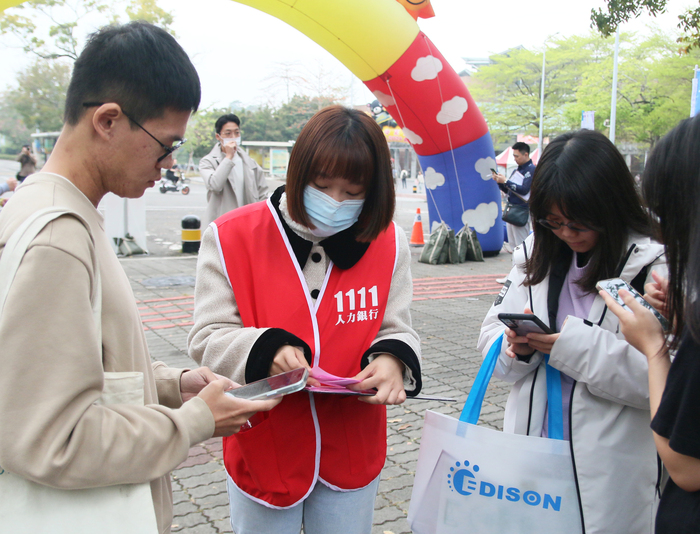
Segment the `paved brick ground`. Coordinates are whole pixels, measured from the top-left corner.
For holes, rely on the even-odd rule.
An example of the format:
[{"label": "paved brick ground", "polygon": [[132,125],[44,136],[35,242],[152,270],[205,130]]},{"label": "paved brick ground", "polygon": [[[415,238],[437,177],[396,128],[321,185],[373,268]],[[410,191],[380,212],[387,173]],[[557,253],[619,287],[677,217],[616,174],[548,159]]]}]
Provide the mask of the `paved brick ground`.
[{"label": "paved brick ground", "polygon": [[[475,349],[480,323],[501,286],[494,281],[510,270],[510,255],[503,254],[480,263],[440,266],[425,265],[417,262],[420,247],[413,250],[413,275],[417,292],[412,308],[414,326],[421,337],[423,360],[423,393],[457,398],[457,403],[440,403],[432,401],[408,401],[404,405],[388,408],[387,462],[382,472],[374,519],[373,534],[399,534],[411,532],[406,519],[416,465],[425,410],[429,409],[452,415],[459,413],[482,360]],[[121,262],[130,279],[144,319],[147,339],[153,358],[174,366],[195,366],[186,353],[186,338],[189,330],[196,260],[195,256],[161,258],[124,258]],[[189,457],[172,475],[175,507],[173,531],[190,534],[231,532],[228,516],[228,503],[220,440],[212,439],[190,450]],[[499,429],[509,387],[505,384],[494,380],[487,395],[482,413],[482,424]]]}]

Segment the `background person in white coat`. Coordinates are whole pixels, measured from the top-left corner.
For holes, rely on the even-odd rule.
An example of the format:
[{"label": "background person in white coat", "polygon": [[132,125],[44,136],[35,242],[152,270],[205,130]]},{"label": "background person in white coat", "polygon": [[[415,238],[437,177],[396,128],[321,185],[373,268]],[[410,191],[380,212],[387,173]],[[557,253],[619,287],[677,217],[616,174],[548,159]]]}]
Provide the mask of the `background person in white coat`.
[{"label": "background person in white coat", "polygon": [[217,143],[208,155],[200,160],[199,170],[207,190],[207,209],[204,222],[205,226],[220,216],[236,208],[267,199],[268,187],[262,168],[240,148],[241,140],[240,119],[234,114],[226,114],[217,119],[215,126]]}]

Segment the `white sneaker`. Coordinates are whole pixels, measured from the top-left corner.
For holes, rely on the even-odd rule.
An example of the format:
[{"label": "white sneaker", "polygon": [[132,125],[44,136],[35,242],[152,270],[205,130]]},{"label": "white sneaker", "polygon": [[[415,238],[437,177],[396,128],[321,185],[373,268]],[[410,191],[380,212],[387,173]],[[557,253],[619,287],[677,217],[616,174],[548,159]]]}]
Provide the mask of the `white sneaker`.
[{"label": "white sneaker", "polygon": [[503,277],[503,278],[496,279],[496,282],[500,284],[505,284],[506,280],[507,282],[507,277]]}]

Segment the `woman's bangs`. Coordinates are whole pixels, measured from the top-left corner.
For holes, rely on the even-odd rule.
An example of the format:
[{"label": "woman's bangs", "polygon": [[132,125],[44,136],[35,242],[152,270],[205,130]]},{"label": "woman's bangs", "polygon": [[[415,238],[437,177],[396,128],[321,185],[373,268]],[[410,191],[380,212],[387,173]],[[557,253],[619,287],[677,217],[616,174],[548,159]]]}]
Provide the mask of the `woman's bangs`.
[{"label": "woman's bangs", "polygon": [[312,176],[322,176],[330,178],[343,178],[355,184],[359,184],[367,188],[374,173],[374,160],[370,151],[366,144],[362,142],[345,142],[323,144],[315,153],[310,171]]},{"label": "woman's bangs", "polygon": [[596,209],[591,209],[587,197],[587,191],[580,187],[576,187],[576,180],[572,177],[567,177],[560,171],[557,177],[549,182],[546,187],[547,192],[544,196],[543,206],[549,214],[553,207],[557,207],[563,216],[569,221],[579,223],[594,230],[600,231],[600,223],[592,219],[591,215],[596,213]]}]

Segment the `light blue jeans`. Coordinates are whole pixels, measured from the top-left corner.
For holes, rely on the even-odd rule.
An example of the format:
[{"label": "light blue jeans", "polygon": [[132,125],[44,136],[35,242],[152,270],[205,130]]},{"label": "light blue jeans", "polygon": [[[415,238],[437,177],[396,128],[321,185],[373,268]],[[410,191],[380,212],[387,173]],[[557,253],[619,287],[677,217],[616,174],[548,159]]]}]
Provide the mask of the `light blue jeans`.
[{"label": "light blue jeans", "polygon": [[366,487],[355,491],[343,492],[332,490],[319,481],[306,499],[294,507],[286,509],[271,509],[252,500],[242,493],[233,483],[227,474],[227,485],[230,502],[231,525],[235,534],[299,534],[303,523],[305,534],[371,534],[374,507],[380,476]]}]

